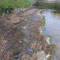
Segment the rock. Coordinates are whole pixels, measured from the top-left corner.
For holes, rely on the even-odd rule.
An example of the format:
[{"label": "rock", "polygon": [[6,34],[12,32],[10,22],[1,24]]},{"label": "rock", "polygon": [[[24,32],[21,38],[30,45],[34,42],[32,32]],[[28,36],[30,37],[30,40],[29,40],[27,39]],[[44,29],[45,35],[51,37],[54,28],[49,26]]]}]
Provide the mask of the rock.
[{"label": "rock", "polygon": [[31,59],[30,55],[26,54],[25,53],[22,57],[22,60],[30,60]]},{"label": "rock", "polygon": [[22,57],[22,60],[43,60],[44,59],[46,55],[44,51],[39,51],[33,54],[29,54],[31,55],[28,54],[24,54]]},{"label": "rock", "polygon": [[36,53],[37,59],[38,60],[43,60],[45,57],[45,52],[44,51],[40,51]]},{"label": "rock", "polygon": [[10,23],[16,23],[20,22],[20,17],[15,17],[8,22]]},{"label": "rock", "polygon": [[30,44],[30,48],[34,49],[34,51],[38,51],[42,50],[42,46],[40,41],[36,40],[32,41]]}]

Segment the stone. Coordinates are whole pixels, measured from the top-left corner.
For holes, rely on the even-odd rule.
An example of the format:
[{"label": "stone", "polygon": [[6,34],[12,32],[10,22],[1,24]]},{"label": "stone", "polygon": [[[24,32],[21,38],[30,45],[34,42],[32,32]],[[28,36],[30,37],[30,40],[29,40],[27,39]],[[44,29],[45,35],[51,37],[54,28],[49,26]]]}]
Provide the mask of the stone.
[{"label": "stone", "polygon": [[39,51],[37,52],[33,53],[35,54],[32,54],[28,55],[30,54],[25,54],[22,56],[22,60],[43,60],[44,59],[46,55],[44,51]]},{"label": "stone", "polygon": [[20,22],[20,17],[15,17],[9,21],[11,22],[9,23],[16,23]]},{"label": "stone", "polygon": [[46,56],[44,51],[40,51],[36,53],[37,59],[38,60],[43,60],[45,57]]},{"label": "stone", "polygon": [[36,40],[32,41],[30,44],[30,48],[34,49],[34,51],[41,51],[42,50],[42,46],[40,41]]}]

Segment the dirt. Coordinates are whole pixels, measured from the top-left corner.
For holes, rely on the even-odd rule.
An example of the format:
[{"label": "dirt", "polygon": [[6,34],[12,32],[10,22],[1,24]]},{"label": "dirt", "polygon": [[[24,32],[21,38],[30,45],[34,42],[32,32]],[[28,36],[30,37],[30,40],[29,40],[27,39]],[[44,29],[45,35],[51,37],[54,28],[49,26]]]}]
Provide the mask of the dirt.
[{"label": "dirt", "polygon": [[42,28],[42,26],[43,26],[45,22],[44,21],[44,15],[42,19],[41,20],[41,16],[38,15],[37,12],[40,11],[40,10],[36,8],[31,8],[33,9],[29,9],[26,11],[21,13],[21,15],[17,13],[17,15],[14,11],[14,14],[4,16],[0,18],[0,60],[40,60],[38,58],[41,58],[39,57],[40,55],[41,54],[37,54],[42,51],[45,52],[43,54],[43,58],[45,58],[45,55],[49,53],[51,52],[49,52],[50,46],[49,44],[48,46],[48,44],[45,39],[46,39],[47,35],[41,34],[40,32],[40,28]]}]

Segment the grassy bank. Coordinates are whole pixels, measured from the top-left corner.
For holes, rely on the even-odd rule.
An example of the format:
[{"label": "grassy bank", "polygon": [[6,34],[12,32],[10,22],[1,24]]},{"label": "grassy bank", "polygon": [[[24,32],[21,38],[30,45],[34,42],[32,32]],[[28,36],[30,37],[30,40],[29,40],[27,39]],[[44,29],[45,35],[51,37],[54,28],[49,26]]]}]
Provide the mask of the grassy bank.
[{"label": "grassy bank", "polygon": [[60,4],[58,3],[47,3],[41,2],[43,3],[37,2],[36,2],[35,6],[39,8],[46,9],[51,9],[58,10],[59,12],[60,8]]},{"label": "grassy bank", "polygon": [[31,6],[32,2],[29,0],[14,0],[16,1],[12,0],[1,0],[0,3],[0,14],[3,13],[11,13],[12,9],[17,8],[25,8]]}]

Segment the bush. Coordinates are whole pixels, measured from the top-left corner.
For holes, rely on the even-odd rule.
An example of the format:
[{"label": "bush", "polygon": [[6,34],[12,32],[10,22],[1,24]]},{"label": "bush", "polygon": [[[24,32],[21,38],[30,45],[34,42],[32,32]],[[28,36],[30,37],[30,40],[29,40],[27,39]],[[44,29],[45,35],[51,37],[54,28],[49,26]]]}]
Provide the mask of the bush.
[{"label": "bush", "polygon": [[3,13],[9,13],[10,14],[12,12],[13,8],[8,8],[0,7],[0,11],[1,15]]}]

